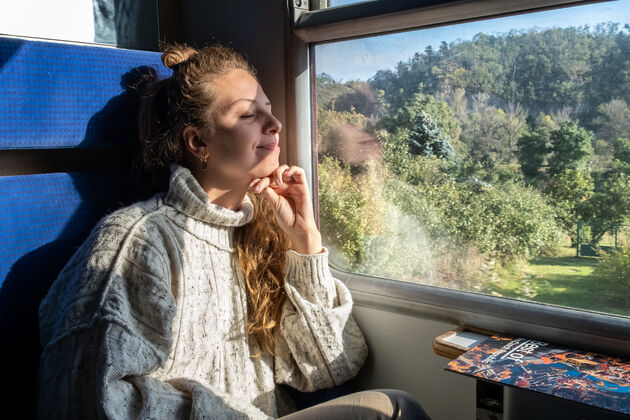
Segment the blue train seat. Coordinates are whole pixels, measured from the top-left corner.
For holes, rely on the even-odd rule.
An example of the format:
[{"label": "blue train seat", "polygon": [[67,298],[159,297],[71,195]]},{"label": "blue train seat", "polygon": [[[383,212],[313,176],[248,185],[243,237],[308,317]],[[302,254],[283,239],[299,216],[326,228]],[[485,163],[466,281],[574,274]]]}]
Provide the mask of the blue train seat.
[{"label": "blue train seat", "polygon": [[[57,168],[54,173],[0,176],[0,328],[2,339],[0,358],[5,386],[5,400],[15,407],[20,407],[20,417],[34,417],[36,403],[36,372],[40,351],[37,314],[39,303],[60,271],[100,218],[119,207],[142,198],[143,191],[131,183],[130,160],[136,147],[136,121],[139,102],[139,86],[150,77],[167,77],[170,72],[161,65],[159,53],[63,43],[55,43],[0,37],[0,154],[22,153],[54,158],[68,154],[71,168],[82,167],[81,171],[67,172],[62,163],[46,162],[41,172],[51,167]],[[122,155],[116,163],[104,161],[101,156]],[[77,165],[71,162],[73,158],[90,161]]]}]

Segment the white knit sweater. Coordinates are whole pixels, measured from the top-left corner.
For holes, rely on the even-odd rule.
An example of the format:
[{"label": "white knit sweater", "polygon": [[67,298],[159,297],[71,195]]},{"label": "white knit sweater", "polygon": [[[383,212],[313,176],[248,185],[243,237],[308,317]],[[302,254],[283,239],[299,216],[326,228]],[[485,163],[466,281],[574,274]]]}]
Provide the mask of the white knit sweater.
[{"label": "white knit sweater", "polygon": [[288,297],[283,308],[275,355],[250,356],[259,353],[258,344],[246,334],[247,309],[244,280],[238,265],[233,240],[234,228],[249,222],[252,217],[252,205],[247,199],[238,212],[213,205],[187,168],[173,166],[169,192],[120,210],[103,219],[65,267],[40,306],[40,327],[43,350],[39,373],[39,418],[117,418],[191,419],[265,418],[277,416],[275,383],[287,384],[305,392],[340,384],[357,374],[367,354],[364,339],[351,314],[352,301],[347,287],[331,276],[327,263],[327,252],[315,255],[301,255],[293,251],[287,252],[285,286]]}]

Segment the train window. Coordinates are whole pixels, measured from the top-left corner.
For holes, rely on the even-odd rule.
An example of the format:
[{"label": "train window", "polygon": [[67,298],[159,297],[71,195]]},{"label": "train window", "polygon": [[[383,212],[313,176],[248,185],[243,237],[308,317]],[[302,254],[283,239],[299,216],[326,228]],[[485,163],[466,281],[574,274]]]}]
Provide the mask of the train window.
[{"label": "train window", "polygon": [[333,267],[343,271],[615,315],[630,316],[630,78],[630,0],[618,0],[315,45],[314,50],[318,164],[318,191],[320,223]]},{"label": "train window", "polygon": [[347,5],[364,1],[368,1],[366,0],[327,0],[328,2],[327,7],[334,7]]},{"label": "train window", "polygon": [[0,3],[0,34],[14,36],[39,38],[88,43],[93,43],[148,50],[158,49],[158,17],[157,2],[139,2],[131,0],[22,0],[20,1],[8,1]]}]

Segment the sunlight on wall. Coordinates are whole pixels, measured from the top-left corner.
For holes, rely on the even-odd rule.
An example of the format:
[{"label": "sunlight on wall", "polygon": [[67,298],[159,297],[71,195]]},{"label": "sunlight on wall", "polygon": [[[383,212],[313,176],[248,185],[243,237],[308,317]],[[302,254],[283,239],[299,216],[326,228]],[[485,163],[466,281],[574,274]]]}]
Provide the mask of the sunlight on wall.
[{"label": "sunlight on wall", "polygon": [[94,27],[93,6],[91,0],[65,0],[61,1],[39,0],[21,0],[0,3],[0,34],[65,40],[83,42],[94,42]]}]

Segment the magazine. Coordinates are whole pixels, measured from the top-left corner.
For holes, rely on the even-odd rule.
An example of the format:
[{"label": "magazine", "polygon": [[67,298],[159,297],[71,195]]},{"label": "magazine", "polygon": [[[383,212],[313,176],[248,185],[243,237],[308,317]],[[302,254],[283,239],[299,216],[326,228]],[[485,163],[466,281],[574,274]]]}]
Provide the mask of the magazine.
[{"label": "magazine", "polygon": [[495,335],[471,349],[447,365],[445,369],[475,377],[531,390],[625,414],[630,414],[630,360],[621,359],[598,354],[560,347],[544,342],[521,338]]}]

